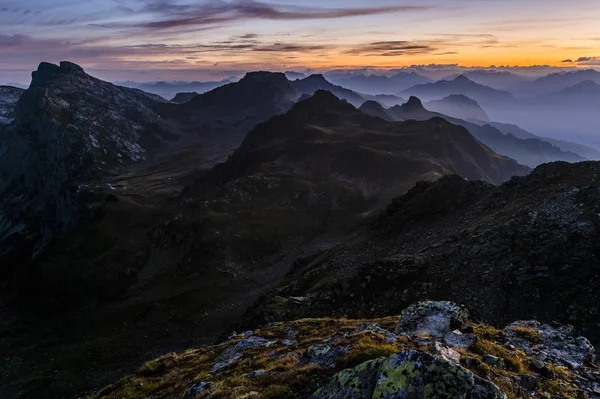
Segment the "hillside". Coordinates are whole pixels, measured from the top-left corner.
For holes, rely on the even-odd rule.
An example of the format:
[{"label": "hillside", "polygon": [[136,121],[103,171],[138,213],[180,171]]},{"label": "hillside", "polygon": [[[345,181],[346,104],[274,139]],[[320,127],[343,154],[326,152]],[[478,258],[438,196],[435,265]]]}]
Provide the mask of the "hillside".
[{"label": "hillside", "polygon": [[587,339],[578,336],[572,327],[556,324],[546,325],[533,321],[514,322],[501,329],[471,321],[465,308],[450,302],[425,301],[408,306],[397,316],[371,320],[325,319],[307,319],[284,323],[273,323],[255,330],[232,335],[221,344],[167,355],[144,364],[133,375],[105,388],[92,397],[97,399],[138,398],[263,398],[267,399],[302,398],[320,399],[425,397],[432,398],[465,397],[492,399],[527,397],[596,397],[600,381],[600,371],[591,364],[594,349]]},{"label": "hillside", "polygon": [[[369,229],[343,244],[297,263],[296,268],[272,294],[247,316],[252,324],[267,321],[337,315],[360,318],[394,314],[419,298],[449,299],[456,302],[469,301],[475,318],[500,325],[527,316],[546,322],[556,320],[573,324],[594,342],[598,342],[598,314],[593,311],[598,300],[598,249],[596,243],[600,224],[596,182],[600,174],[600,164],[594,161],[575,164],[555,163],[541,166],[525,177],[516,178],[498,187],[480,182],[470,182],[458,177],[445,177],[434,183],[419,183],[405,195],[397,198]],[[284,298],[302,298],[300,306]]]}]

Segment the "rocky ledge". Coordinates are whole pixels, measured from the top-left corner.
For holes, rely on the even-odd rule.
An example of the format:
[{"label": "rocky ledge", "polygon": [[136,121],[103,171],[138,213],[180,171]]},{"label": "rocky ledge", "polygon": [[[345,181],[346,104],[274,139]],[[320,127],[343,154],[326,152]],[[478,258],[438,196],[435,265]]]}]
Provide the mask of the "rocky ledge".
[{"label": "rocky ledge", "polygon": [[500,329],[472,321],[464,307],[448,302],[425,301],[410,306],[398,316],[374,320],[310,319],[272,324],[258,330],[234,334],[221,344],[164,356],[145,364],[135,373],[91,396],[97,398],[306,398],[314,399],[373,398],[452,398],[490,399],[535,398],[600,398],[600,370],[594,362],[594,349],[588,340],[577,335],[572,327],[558,324],[546,325],[533,321],[519,321]]}]

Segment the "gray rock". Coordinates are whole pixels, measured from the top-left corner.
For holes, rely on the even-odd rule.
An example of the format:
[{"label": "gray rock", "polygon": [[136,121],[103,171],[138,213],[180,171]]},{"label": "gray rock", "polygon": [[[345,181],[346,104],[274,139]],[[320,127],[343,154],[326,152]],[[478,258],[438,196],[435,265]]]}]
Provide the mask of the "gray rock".
[{"label": "gray rock", "polygon": [[387,330],[382,328],[378,325],[374,323],[368,323],[363,325],[354,331],[354,333],[358,333],[366,331],[370,331],[383,336],[386,343],[395,343],[399,337],[397,335]]},{"label": "gray rock", "polygon": [[211,382],[200,382],[191,385],[186,393],[182,398],[183,399],[191,399],[195,398],[199,394],[204,392],[211,388],[212,384]]},{"label": "gray rock", "polygon": [[434,399],[438,398],[471,399],[505,399],[504,393],[494,384],[475,375],[470,371],[457,364],[421,351],[410,350],[389,357],[368,361],[352,369],[344,370],[332,378],[328,384],[315,392],[310,399],[358,399],[371,398],[402,399],[423,398]]},{"label": "gray rock", "polygon": [[495,368],[500,369],[504,369],[505,367],[505,363],[503,359],[492,355],[487,354],[483,356],[483,362]]},{"label": "gray rock", "polygon": [[327,368],[333,368],[336,366],[336,362],[338,358],[344,355],[348,352],[347,348],[336,347],[328,344],[315,344],[310,347],[304,355],[302,359],[303,363],[317,365]]},{"label": "gray rock", "polygon": [[435,355],[439,356],[447,360],[455,363],[460,364],[461,355],[453,349],[446,346],[439,342],[434,342],[430,347],[431,353]]},{"label": "gray rock", "polygon": [[230,347],[223,352],[216,363],[215,363],[211,369],[211,373],[218,373],[243,357],[241,352],[249,348],[262,347],[269,347],[274,345],[277,341],[272,341],[256,336],[251,336],[240,341],[235,345]]},{"label": "gray rock", "polygon": [[520,378],[520,386],[524,389],[531,392],[531,391],[535,391],[538,389],[539,385],[539,381],[536,377],[528,375],[521,375]]},{"label": "gray rock", "polygon": [[472,344],[476,342],[477,336],[473,334],[464,334],[457,330],[455,330],[448,333],[444,336],[443,341],[448,347],[455,349],[465,349],[469,348]]},{"label": "gray rock", "polygon": [[448,301],[425,301],[411,305],[401,313],[401,318],[396,328],[396,334],[404,333],[412,337],[417,336],[429,336],[434,339],[442,339],[448,332],[458,328],[462,328],[468,320],[469,315],[467,310],[460,306]]},{"label": "gray rock", "polygon": [[282,344],[286,346],[291,346],[296,344],[297,342],[296,340],[284,339],[286,340],[282,340]]},{"label": "gray rock", "polygon": [[544,369],[546,366],[544,362],[538,359],[534,358],[531,361],[532,365],[536,368],[540,370]]},{"label": "gray rock", "polygon": [[[577,369],[581,368],[588,362],[592,362],[594,358],[594,348],[586,338],[577,336],[573,327],[569,325],[554,324],[552,325],[545,324],[535,321],[518,321],[507,326],[504,331],[506,336],[510,339],[510,343],[523,350],[532,356],[543,358],[545,362],[568,366],[573,369]],[[530,329],[537,332],[541,337],[541,343],[532,343],[518,336],[516,332],[511,329],[515,327],[522,327]]]}]

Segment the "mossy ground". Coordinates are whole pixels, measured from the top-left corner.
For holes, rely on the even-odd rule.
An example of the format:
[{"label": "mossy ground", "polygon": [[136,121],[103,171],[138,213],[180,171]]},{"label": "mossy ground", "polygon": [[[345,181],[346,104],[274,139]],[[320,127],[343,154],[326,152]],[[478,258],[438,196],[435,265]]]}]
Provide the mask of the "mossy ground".
[{"label": "mossy ground", "polygon": [[[384,336],[369,330],[356,333],[357,328],[367,323],[375,323],[392,332],[399,317],[390,317],[376,320],[308,319],[275,324],[253,331],[256,336],[280,342],[289,338],[290,331],[297,332],[293,344],[287,346],[280,344],[270,347],[249,348],[243,351],[243,357],[221,372],[212,374],[210,370],[223,351],[239,342],[242,338],[233,338],[223,344],[196,349],[177,354],[170,354],[144,364],[134,375],[123,379],[99,392],[93,399],[139,399],[151,397],[155,399],[182,398],[193,384],[201,382],[211,382],[211,388],[197,395],[196,398],[297,399],[308,397],[339,371],[359,365],[368,360],[384,357],[409,349],[416,349],[410,339],[401,335],[395,343],[387,343]],[[540,382],[537,391],[527,393],[528,397],[547,398],[563,397],[569,399],[578,399],[578,391],[571,385],[572,371],[560,366],[548,365],[556,376],[552,379],[544,378],[531,364],[531,360],[523,351],[506,349],[497,340],[503,332],[487,325],[476,324],[472,326],[479,339],[470,348],[462,350],[462,364],[478,375],[495,383],[510,399],[523,398],[525,394],[518,382],[522,376],[526,375],[538,378]],[[328,368],[305,362],[303,356],[310,346],[324,341],[333,346],[347,348],[346,352],[336,360],[335,367]],[[477,365],[469,364],[465,361],[467,357],[482,359],[487,354],[503,358],[507,367],[503,369],[494,368],[482,362]],[[247,374],[259,370],[261,375],[251,377]],[[533,341],[537,337],[529,335]]]}]

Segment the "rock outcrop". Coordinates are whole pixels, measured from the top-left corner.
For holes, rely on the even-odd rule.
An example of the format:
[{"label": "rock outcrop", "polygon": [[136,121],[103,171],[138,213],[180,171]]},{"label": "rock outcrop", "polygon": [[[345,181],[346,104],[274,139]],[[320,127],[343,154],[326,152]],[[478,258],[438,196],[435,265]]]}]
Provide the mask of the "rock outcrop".
[{"label": "rock outcrop", "polygon": [[[374,320],[310,319],[268,325],[258,330],[233,336],[222,344],[165,356],[145,364],[134,374],[100,391],[94,398],[100,399],[153,397],[157,399],[178,398],[303,398],[320,399],[429,398],[500,399],[521,397],[540,398],[598,398],[600,394],[600,372],[589,355],[591,347],[586,339],[573,334],[572,326],[546,325],[533,321],[514,323],[501,330],[471,321],[465,308],[450,302],[428,301],[411,305],[401,316]],[[472,335],[472,342],[458,352],[441,337],[450,333]],[[581,363],[571,363],[562,356],[554,356],[560,347]],[[284,343],[293,334],[295,341],[290,346]],[[230,359],[226,367],[220,367],[225,358]],[[398,336],[388,330],[395,327]],[[586,353],[585,359],[576,355]],[[456,331],[446,332],[456,326]]]},{"label": "rock outcrop", "polygon": [[13,121],[16,116],[16,105],[20,97],[24,90],[16,87],[8,86],[0,86],[0,124],[7,124]]},{"label": "rock outcrop", "polygon": [[0,281],[13,274],[18,265],[26,264],[46,247],[54,235],[77,224],[82,215],[78,198],[82,185],[94,178],[144,159],[146,152],[144,143],[153,142],[149,129],[160,117],[151,110],[153,106],[163,100],[138,90],[118,87],[87,75],[80,66],[64,61],[60,66],[43,62],[32,75],[31,85],[20,97],[16,105],[13,123],[0,130]]}]

